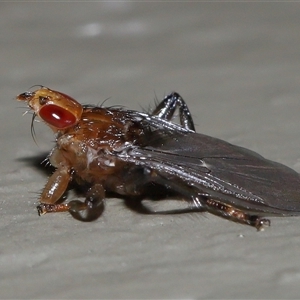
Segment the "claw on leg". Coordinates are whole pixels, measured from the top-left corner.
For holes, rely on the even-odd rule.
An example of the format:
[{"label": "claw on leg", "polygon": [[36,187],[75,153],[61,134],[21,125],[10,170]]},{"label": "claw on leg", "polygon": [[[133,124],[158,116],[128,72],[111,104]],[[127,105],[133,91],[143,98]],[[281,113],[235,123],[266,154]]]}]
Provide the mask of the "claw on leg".
[{"label": "claw on leg", "polygon": [[[271,225],[271,223],[269,219],[262,218],[257,216],[253,216],[249,218],[249,224],[253,226],[258,230],[256,231],[265,231],[263,230]],[[253,220],[250,219],[252,218]]]}]

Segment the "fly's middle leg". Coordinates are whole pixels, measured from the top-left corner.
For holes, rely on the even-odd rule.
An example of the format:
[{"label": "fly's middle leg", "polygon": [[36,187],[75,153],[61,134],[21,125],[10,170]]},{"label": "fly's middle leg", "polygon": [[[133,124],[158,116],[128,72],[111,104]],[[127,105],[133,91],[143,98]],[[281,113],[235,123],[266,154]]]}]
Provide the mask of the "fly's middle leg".
[{"label": "fly's middle leg", "polygon": [[88,222],[93,221],[99,218],[103,212],[104,208],[105,190],[101,184],[95,184],[87,191],[86,198],[84,202],[77,200],[73,200],[68,203],[68,210],[73,217],[78,220]]},{"label": "fly's middle leg", "polygon": [[174,92],[164,98],[157,106],[152,113],[152,115],[156,116],[164,120],[171,121],[174,115],[174,114],[177,109],[179,110],[179,115],[180,125],[186,129],[190,130],[195,131],[194,123],[189,109],[185,102],[179,94],[175,92]]},{"label": "fly's middle leg", "polygon": [[265,227],[269,227],[270,225],[270,220],[258,216],[243,212],[243,211],[232,206],[210,198],[208,198],[205,202],[207,207],[206,207],[208,211],[212,213],[237,222],[255,227],[258,231],[263,231]]}]

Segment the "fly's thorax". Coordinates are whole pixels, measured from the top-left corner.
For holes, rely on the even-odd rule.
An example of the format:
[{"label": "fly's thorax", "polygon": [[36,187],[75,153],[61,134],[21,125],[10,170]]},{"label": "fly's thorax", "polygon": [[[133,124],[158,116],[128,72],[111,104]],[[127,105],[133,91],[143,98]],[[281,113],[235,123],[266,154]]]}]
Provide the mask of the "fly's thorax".
[{"label": "fly's thorax", "polygon": [[127,147],[129,145],[138,143],[141,138],[144,134],[144,130],[141,119],[133,118],[129,112],[121,109],[111,109],[96,107],[85,107],[80,121],[72,128],[67,129],[64,134],[72,135],[74,139],[98,151],[114,152]]},{"label": "fly's thorax", "polygon": [[51,164],[57,167],[62,164],[68,164],[83,180],[92,181],[88,178],[97,176],[102,177],[106,174],[113,173],[115,168],[118,164],[118,153],[133,145],[128,142],[120,142],[120,140],[109,139],[89,138],[84,138],[80,135],[72,133],[74,134],[61,134],[57,139],[57,145],[55,149],[51,154],[49,159],[50,159]]},{"label": "fly's thorax", "polygon": [[[122,110],[110,110],[96,107],[94,108],[89,107],[85,109],[81,119],[75,126],[59,132],[56,142],[59,155],[59,160],[65,160],[79,178],[85,181],[91,182],[95,182],[108,176],[114,173],[118,173],[122,163],[119,155],[126,155],[126,152],[133,147],[138,146],[140,140],[144,133],[144,129],[140,122],[132,119],[132,117]],[[53,159],[54,162],[57,166],[57,159]]]}]

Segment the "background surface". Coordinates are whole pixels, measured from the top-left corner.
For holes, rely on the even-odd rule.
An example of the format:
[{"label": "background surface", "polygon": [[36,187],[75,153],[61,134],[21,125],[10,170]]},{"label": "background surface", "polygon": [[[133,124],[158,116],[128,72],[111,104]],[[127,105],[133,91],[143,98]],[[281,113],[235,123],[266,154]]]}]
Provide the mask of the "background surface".
[{"label": "background surface", "polygon": [[[49,175],[40,164],[53,145],[54,137],[48,128],[41,123],[36,123],[37,147],[30,135],[30,115],[22,116],[26,108],[14,100],[15,96],[37,83],[69,94],[83,103],[97,104],[108,98],[107,105],[121,105],[138,110],[154,104],[155,94],[159,99],[174,90],[181,94],[191,109],[198,131],[251,149],[300,171],[300,38],[300,3],[208,3],[124,2],[46,3],[30,2],[25,3],[0,3],[1,120],[0,235],[0,298],[211,298],[258,298],[298,298],[300,294],[300,218],[272,218],[272,226],[264,232],[257,232],[252,228],[230,222],[208,214],[160,215],[141,215],[129,210],[120,199],[108,199],[105,214],[98,221],[86,224],[76,221],[67,214],[48,215],[38,218],[35,208],[38,196]],[[155,204],[155,209],[160,209],[161,205]]]}]

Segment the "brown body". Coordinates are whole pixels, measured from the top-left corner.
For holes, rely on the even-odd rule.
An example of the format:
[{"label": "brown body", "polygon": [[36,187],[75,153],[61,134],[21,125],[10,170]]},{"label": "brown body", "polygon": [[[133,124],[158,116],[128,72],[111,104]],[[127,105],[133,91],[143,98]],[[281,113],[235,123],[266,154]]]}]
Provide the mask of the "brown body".
[{"label": "brown body", "polygon": [[[205,210],[229,219],[253,226],[259,230],[271,223],[262,217],[269,215],[291,216],[300,214],[300,175],[288,167],[266,159],[254,152],[205,135],[196,133],[190,112],[182,98],[176,93],[170,94],[149,114],[117,108],[106,108],[80,105],[76,100],[62,93],[43,87],[33,92],[25,92],[16,98],[21,101],[25,101],[34,112],[34,117],[39,116],[56,134],[56,145],[49,155],[49,161],[57,169],[49,179],[40,197],[39,213],[68,211],[76,218],[83,221],[91,221],[97,219],[104,210],[105,191],[109,191],[130,197],[144,194],[146,187],[159,185],[174,192],[200,210]],[[73,200],[65,204],[59,202],[72,180],[87,188],[86,198],[84,202]],[[179,110],[179,125],[175,124],[171,121],[176,110]]]}]

